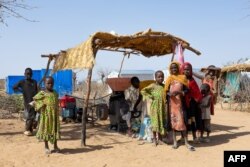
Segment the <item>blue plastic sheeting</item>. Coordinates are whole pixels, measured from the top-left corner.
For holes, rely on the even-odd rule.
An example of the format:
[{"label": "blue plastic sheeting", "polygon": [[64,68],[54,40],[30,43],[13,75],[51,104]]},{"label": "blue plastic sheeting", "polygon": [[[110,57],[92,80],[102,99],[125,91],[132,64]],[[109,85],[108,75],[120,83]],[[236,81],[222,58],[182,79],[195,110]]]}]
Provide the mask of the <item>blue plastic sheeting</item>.
[{"label": "blue plastic sheeting", "polygon": [[52,76],[53,77],[55,81],[54,88],[59,94],[60,97],[66,94],[72,94],[72,89],[73,85],[72,80],[72,70],[66,70],[62,71],[59,71]]},{"label": "blue plastic sheeting", "polygon": [[[21,80],[24,79],[24,76],[8,76],[6,79],[5,86],[7,95],[8,94],[14,94],[15,93],[12,87],[15,85],[13,84],[15,84]],[[17,93],[20,94],[20,92]]]},{"label": "blue plastic sheeting", "polygon": [[223,93],[224,95],[228,96],[232,96],[236,94],[239,90],[240,86],[240,82],[241,74],[240,72],[228,72],[226,76],[226,82],[225,89]]},{"label": "blue plastic sheeting", "polygon": [[[72,74],[73,76],[72,70],[66,70],[62,71],[59,71],[51,76],[54,78],[54,88],[57,92],[59,95],[59,97],[63,96],[66,94],[72,94],[73,87],[72,78]],[[17,82],[25,78],[23,77],[25,76],[9,76],[7,77],[6,78],[6,93],[12,95],[10,94],[15,94],[18,92],[14,92],[12,88]],[[33,76],[32,78],[34,79],[39,83],[46,71],[47,70],[44,69],[40,70],[33,70]],[[42,83],[41,88],[42,90],[44,87],[44,83]],[[50,69],[47,76],[49,76],[51,70]]]}]

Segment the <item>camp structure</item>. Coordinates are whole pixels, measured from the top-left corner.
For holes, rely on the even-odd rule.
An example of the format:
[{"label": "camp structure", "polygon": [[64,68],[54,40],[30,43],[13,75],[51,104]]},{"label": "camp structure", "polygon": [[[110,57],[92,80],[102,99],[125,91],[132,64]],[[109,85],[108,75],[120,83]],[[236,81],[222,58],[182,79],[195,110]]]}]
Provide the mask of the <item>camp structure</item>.
[{"label": "camp structure", "polygon": [[104,50],[111,51],[122,52],[124,56],[129,56],[132,54],[138,55],[142,55],[148,58],[155,56],[163,56],[169,54],[173,54],[172,59],[173,61],[176,46],[180,45],[184,48],[193,52],[198,55],[202,54],[197,50],[192,48],[188,42],[180,38],[165,32],[158,32],[148,29],[148,30],[131,35],[119,35],[111,33],[103,32],[97,32],[92,35],[84,42],[73,48],[62,51],[57,54],[53,55],[55,60],[54,64],[53,71],[68,69],[88,69],[87,84],[87,92],[85,97],[84,106],[84,110],[82,118],[82,137],[81,144],[85,146],[86,144],[86,113],[88,108],[88,104],[91,88],[91,84],[92,70],[94,66],[95,62],[96,55],[99,50]]},{"label": "camp structure", "polygon": [[[235,64],[223,67],[221,70],[219,85],[220,89],[221,107],[225,109],[244,110],[249,110],[250,106],[249,107],[250,99],[250,80],[249,76],[250,68],[250,62],[249,60],[245,62],[240,64]],[[246,107],[243,106],[246,105]],[[227,105],[228,107],[225,106]]]}]

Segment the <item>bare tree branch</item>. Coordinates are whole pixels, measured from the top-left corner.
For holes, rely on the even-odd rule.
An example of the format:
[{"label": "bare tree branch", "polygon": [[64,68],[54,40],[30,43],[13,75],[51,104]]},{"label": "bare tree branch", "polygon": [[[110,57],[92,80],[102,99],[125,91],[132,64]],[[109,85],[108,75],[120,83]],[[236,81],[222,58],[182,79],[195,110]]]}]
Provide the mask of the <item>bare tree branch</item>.
[{"label": "bare tree branch", "polygon": [[24,3],[23,0],[0,0],[0,23],[7,25],[6,20],[6,19],[10,17],[20,18],[30,22],[37,22],[34,20],[32,20],[22,15],[18,10],[31,10],[35,8],[36,7],[32,7]]}]

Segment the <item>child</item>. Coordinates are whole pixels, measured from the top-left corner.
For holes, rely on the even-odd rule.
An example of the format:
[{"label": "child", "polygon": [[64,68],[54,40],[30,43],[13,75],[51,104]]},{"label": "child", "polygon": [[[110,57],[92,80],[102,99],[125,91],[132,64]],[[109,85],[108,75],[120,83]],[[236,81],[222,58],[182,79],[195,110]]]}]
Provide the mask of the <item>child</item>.
[{"label": "child", "polygon": [[162,143],[162,139],[161,136],[165,134],[164,124],[165,118],[165,113],[164,108],[165,110],[164,97],[164,91],[163,93],[164,87],[163,83],[164,77],[164,73],[161,71],[156,71],[155,76],[155,78],[156,82],[149,85],[141,90],[141,94],[143,95],[143,98],[147,98],[152,99],[150,115],[151,123],[153,134],[153,138],[155,146],[156,146],[160,143]]},{"label": "child", "polygon": [[212,65],[210,65],[206,68],[202,68],[201,71],[204,72],[205,72],[205,76],[200,75],[196,73],[193,73],[195,77],[196,77],[202,80],[202,83],[205,83],[209,85],[210,87],[211,101],[211,105],[210,109],[211,115],[214,115],[214,105],[215,105],[217,101],[218,91],[218,80],[220,73],[221,69]]},{"label": "child", "polygon": [[[188,124],[189,130],[192,130],[193,139],[194,143],[199,143],[199,140],[201,128],[202,124],[201,115],[200,109],[198,104],[199,104],[202,98],[202,95],[198,86],[196,82],[193,77],[193,73],[192,66],[190,63],[186,62],[183,65],[182,63],[181,70],[182,72],[186,77],[188,81],[188,91],[185,97],[185,100],[187,108]],[[196,134],[197,132],[197,136]]]},{"label": "child", "polygon": [[205,83],[201,85],[201,92],[203,97],[201,102],[200,106],[202,113],[202,118],[203,128],[201,132],[201,137],[203,140],[203,135],[205,130],[207,133],[207,138],[203,141],[207,142],[210,142],[209,135],[211,131],[211,126],[210,122],[211,118],[210,113],[210,109],[212,101],[212,95],[210,93],[210,86],[207,84]]},{"label": "child", "polygon": [[48,141],[53,144],[54,144],[54,151],[59,153],[59,149],[57,145],[57,141],[60,137],[59,130],[59,111],[58,94],[53,90],[54,80],[52,77],[47,77],[45,81],[45,91],[41,91],[33,98],[34,100],[35,101],[30,104],[35,106],[36,111],[40,111],[41,115],[40,116],[40,122],[38,130],[36,135],[39,140],[43,140],[45,144],[45,152],[46,154],[50,154],[51,152],[48,145]]},{"label": "child", "polygon": [[169,108],[171,126],[173,134],[173,148],[177,150],[178,147],[176,139],[176,132],[179,131],[181,132],[183,137],[184,137],[186,147],[191,151],[192,151],[196,149],[188,143],[187,135],[186,130],[187,130],[186,126],[187,124],[186,117],[187,117],[185,109],[185,103],[184,99],[185,95],[187,92],[188,82],[185,76],[180,74],[180,66],[178,62],[172,62],[169,67],[170,75],[167,79],[165,85],[165,91],[167,95]]},{"label": "child", "polygon": [[25,79],[20,81],[16,84],[13,87],[13,89],[16,93],[17,91],[22,92],[24,101],[25,114],[27,114],[26,118],[25,129],[24,135],[31,136],[33,131],[33,124],[35,124],[37,123],[35,119],[36,117],[36,113],[33,107],[29,105],[28,104],[33,101],[33,97],[37,94],[38,90],[37,84],[36,80],[32,79],[32,73],[33,73],[31,68],[26,68],[25,71],[24,76],[25,74]]},{"label": "child", "polygon": [[[134,111],[134,112],[137,111],[137,107],[141,100],[141,96],[139,90],[140,81],[138,77],[132,77],[130,81],[131,82],[131,86],[124,91],[125,96],[126,104],[123,104],[121,110],[122,120],[123,118],[126,122],[128,127],[128,135],[130,136],[132,135],[131,122],[131,112]],[[127,105],[129,106],[126,106]]]}]

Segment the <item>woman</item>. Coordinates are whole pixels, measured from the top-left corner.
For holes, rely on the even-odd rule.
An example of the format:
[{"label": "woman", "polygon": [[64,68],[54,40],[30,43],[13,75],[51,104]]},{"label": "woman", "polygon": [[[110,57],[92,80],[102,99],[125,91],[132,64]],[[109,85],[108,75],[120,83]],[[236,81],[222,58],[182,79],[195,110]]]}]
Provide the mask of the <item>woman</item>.
[{"label": "woman", "polygon": [[185,95],[187,92],[188,86],[188,82],[185,76],[180,74],[180,67],[178,62],[172,62],[170,65],[170,75],[167,79],[165,85],[165,89],[164,89],[167,95],[169,108],[171,125],[173,134],[173,148],[177,150],[178,146],[176,139],[176,132],[179,131],[181,132],[183,137],[184,137],[186,147],[191,151],[193,151],[196,149],[188,143],[186,129],[187,131],[186,124],[186,120],[185,122],[186,117],[185,104]]},{"label": "woman", "polygon": [[212,101],[210,109],[211,109],[211,115],[214,115],[214,105],[215,105],[217,101],[218,91],[218,80],[220,73],[220,68],[213,66],[215,65],[210,65],[206,68],[202,68],[201,71],[204,72],[205,72],[205,76],[200,75],[196,73],[193,73],[195,77],[196,77],[202,80],[202,83],[205,83],[209,85],[210,87],[210,92],[212,96],[211,102]]}]

